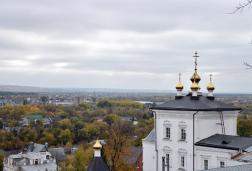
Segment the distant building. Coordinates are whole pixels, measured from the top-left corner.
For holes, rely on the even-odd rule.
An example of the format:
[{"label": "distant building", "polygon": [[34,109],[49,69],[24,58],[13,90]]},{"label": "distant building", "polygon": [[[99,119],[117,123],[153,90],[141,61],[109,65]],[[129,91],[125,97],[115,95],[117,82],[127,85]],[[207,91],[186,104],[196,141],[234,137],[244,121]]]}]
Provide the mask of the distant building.
[{"label": "distant building", "polygon": [[4,166],[3,171],[57,171],[57,166],[55,158],[54,159],[49,151],[48,153],[48,146],[47,144],[43,145],[41,144],[31,143],[24,151],[18,154],[12,155],[9,156],[4,162]]},{"label": "distant building", "polygon": [[126,121],[132,123],[133,125],[137,125],[138,123],[138,121],[136,117],[132,116],[133,117],[127,116],[123,116],[120,118],[124,121]]},{"label": "distant building", "polygon": [[45,126],[51,125],[50,124],[54,121],[49,117],[45,117],[39,114],[33,114],[35,115],[26,116],[28,117],[23,117],[22,120],[19,121],[20,126],[28,126],[32,124],[38,124],[36,123],[40,122]]},{"label": "distant building", "polygon": [[56,163],[58,163],[62,162],[66,160],[66,153],[64,148],[63,147],[60,147],[56,148],[49,148],[48,150],[51,154],[56,160]]}]

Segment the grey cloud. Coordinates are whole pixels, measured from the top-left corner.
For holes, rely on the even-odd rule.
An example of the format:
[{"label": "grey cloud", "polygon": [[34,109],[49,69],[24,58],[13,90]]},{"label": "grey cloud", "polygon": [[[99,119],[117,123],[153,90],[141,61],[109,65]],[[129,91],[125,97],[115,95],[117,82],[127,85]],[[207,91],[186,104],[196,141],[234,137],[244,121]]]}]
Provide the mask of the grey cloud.
[{"label": "grey cloud", "polygon": [[[231,74],[240,79],[240,84],[249,81],[250,72],[244,70],[243,61],[251,61],[251,52],[252,48],[249,44],[250,40],[252,25],[250,21],[252,9],[245,11],[241,14],[230,15],[225,13],[232,11],[237,4],[236,0],[225,0],[221,1],[215,0],[202,1],[198,0],[187,1],[181,0],[176,1],[132,0],[123,1],[113,0],[77,0],[73,1],[63,0],[26,0],[22,1],[16,0],[1,1],[0,12],[0,68],[5,73],[2,77],[2,83],[19,84],[24,84],[52,86],[74,87],[100,87],[132,88],[173,89],[174,85],[170,82],[177,82],[177,72],[183,72],[185,79],[189,77],[193,69],[193,51],[198,50],[201,56],[199,62],[204,85],[208,80],[206,73],[216,73],[216,84],[220,87],[219,91],[242,91],[229,84],[233,78],[227,78]],[[19,74],[25,75],[20,80]],[[188,87],[189,81],[185,83]],[[23,71],[15,72],[19,69]],[[252,91],[248,89],[243,91]]]}]

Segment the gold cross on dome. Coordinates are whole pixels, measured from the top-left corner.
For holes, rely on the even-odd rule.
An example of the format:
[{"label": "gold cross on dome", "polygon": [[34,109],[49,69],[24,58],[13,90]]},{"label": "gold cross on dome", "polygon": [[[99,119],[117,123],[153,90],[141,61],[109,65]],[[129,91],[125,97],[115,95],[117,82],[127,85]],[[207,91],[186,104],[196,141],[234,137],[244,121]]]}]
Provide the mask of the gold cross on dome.
[{"label": "gold cross on dome", "polygon": [[198,57],[199,59],[198,52],[196,51],[193,57],[195,58],[195,70],[197,70],[197,64],[198,66],[197,59]]},{"label": "gold cross on dome", "polygon": [[212,82],[212,76],[214,75],[210,74],[210,82]]},{"label": "gold cross on dome", "polygon": [[179,73],[179,82],[181,82],[181,75],[183,74]]}]

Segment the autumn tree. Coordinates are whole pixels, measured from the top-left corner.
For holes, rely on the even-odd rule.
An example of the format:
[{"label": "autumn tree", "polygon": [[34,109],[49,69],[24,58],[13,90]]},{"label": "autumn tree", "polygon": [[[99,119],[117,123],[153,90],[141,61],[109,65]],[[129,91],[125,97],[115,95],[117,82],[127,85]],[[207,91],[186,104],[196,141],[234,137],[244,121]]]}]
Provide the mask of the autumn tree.
[{"label": "autumn tree", "polygon": [[59,164],[60,168],[65,171],[86,171],[86,168],[92,158],[93,154],[93,150],[91,146],[84,146],[82,144],[74,154],[70,155],[67,156],[66,160],[60,163]]},{"label": "autumn tree", "polygon": [[104,120],[107,124],[111,126],[111,125],[119,119],[119,116],[115,114],[111,114],[107,115],[104,119]]},{"label": "autumn tree", "polygon": [[105,157],[109,164],[111,170],[114,171],[119,171],[128,170],[127,167],[127,165],[123,159],[123,156],[125,156],[129,155],[129,148],[131,144],[131,140],[132,128],[129,124],[120,120],[117,120],[110,128],[109,130],[110,134],[108,141],[104,148],[105,153]]},{"label": "autumn tree", "polygon": [[90,148],[83,149],[85,148],[81,145],[77,151],[75,152],[74,157],[74,166],[76,169],[76,171],[85,171],[86,169],[86,167],[91,159],[93,155],[93,149],[89,147]]},{"label": "autumn tree", "polygon": [[30,127],[25,127],[21,129],[20,134],[20,139],[24,141],[25,142],[36,141],[37,137],[37,132],[35,131],[36,130]]},{"label": "autumn tree", "polygon": [[50,145],[54,145],[56,141],[54,134],[48,131],[44,131],[42,134],[42,137],[40,138],[40,142],[44,144],[46,142]]},{"label": "autumn tree", "polygon": [[64,129],[66,130],[61,130],[60,135],[59,133],[59,138],[62,145],[66,145],[68,143],[72,143],[72,134],[70,130],[68,129]]},{"label": "autumn tree", "polygon": [[135,145],[137,146],[141,146],[142,144],[142,139],[146,137],[153,128],[154,126],[154,118],[149,118],[147,121],[147,119],[140,122],[139,123],[136,127],[134,131],[136,136],[137,136],[136,140],[135,141]]},{"label": "autumn tree", "polygon": [[112,107],[112,103],[108,100],[100,100],[97,104],[98,107],[105,108],[111,108]]},{"label": "autumn tree", "polygon": [[243,136],[252,136],[252,117],[250,116],[249,118],[239,117],[238,120],[237,129],[238,135]]},{"label": "autumn tree", "polygon": [[94,122],[85,124],[85,126],[81,129],[79,134],[82,139],[85,139],[89,141],[99,138],[102,139],[106,138],[108,134],[107,130],[108,130],[107,124],[103,122],[100,122],[96,121]]},{"label": "autumn tree", "polygon": [[71,131],[72,127],[72,123],[70,119],[64,119],[58,122],[60,128],[63,129],[70,129]]}]

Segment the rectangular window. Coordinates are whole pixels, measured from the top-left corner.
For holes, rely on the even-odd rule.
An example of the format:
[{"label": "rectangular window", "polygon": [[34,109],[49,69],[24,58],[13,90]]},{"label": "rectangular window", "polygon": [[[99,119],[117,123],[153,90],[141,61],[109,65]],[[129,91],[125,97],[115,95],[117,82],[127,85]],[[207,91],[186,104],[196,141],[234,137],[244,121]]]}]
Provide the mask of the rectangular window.
[{"label": "rectangular window", "polygon": [[165,171],[165,157],[162,157],[162,171]]},{"label": "rectangular window", "polygon": [[183,156],[181,156],[181,167],[184,168],[185,166],[185,157]]},{"label": "rectangular window", "polygon": [[170,155],[168,154],[167,153],[165,157],[162,157],[162,171],[167,171],[165,170],[169,171],[170,165]]},{"label": "rectangular window", "polygon": [[170,133],[170,127],[166,127],[165,132],[165,138],[170,139],[170,135],[171,131]]},{"label": "rectangular window", "polygon": [[225,167],[225,162],[224,161],[220,161],[220,167],[223,168]]},{"label": "rectangular window", "polygon": [[207,170],[208,168],[208,160],[204,160],[204,170]]},{"label": "rectangular window", "polygon": [[186,140],[186,131],[183,127],[181,130],[181,140],[184,141]]},{"label": "rectangular window", "polygon": [[170,167],[170,155],[168,154],[166,154],[166,162],[167,168]]}]

